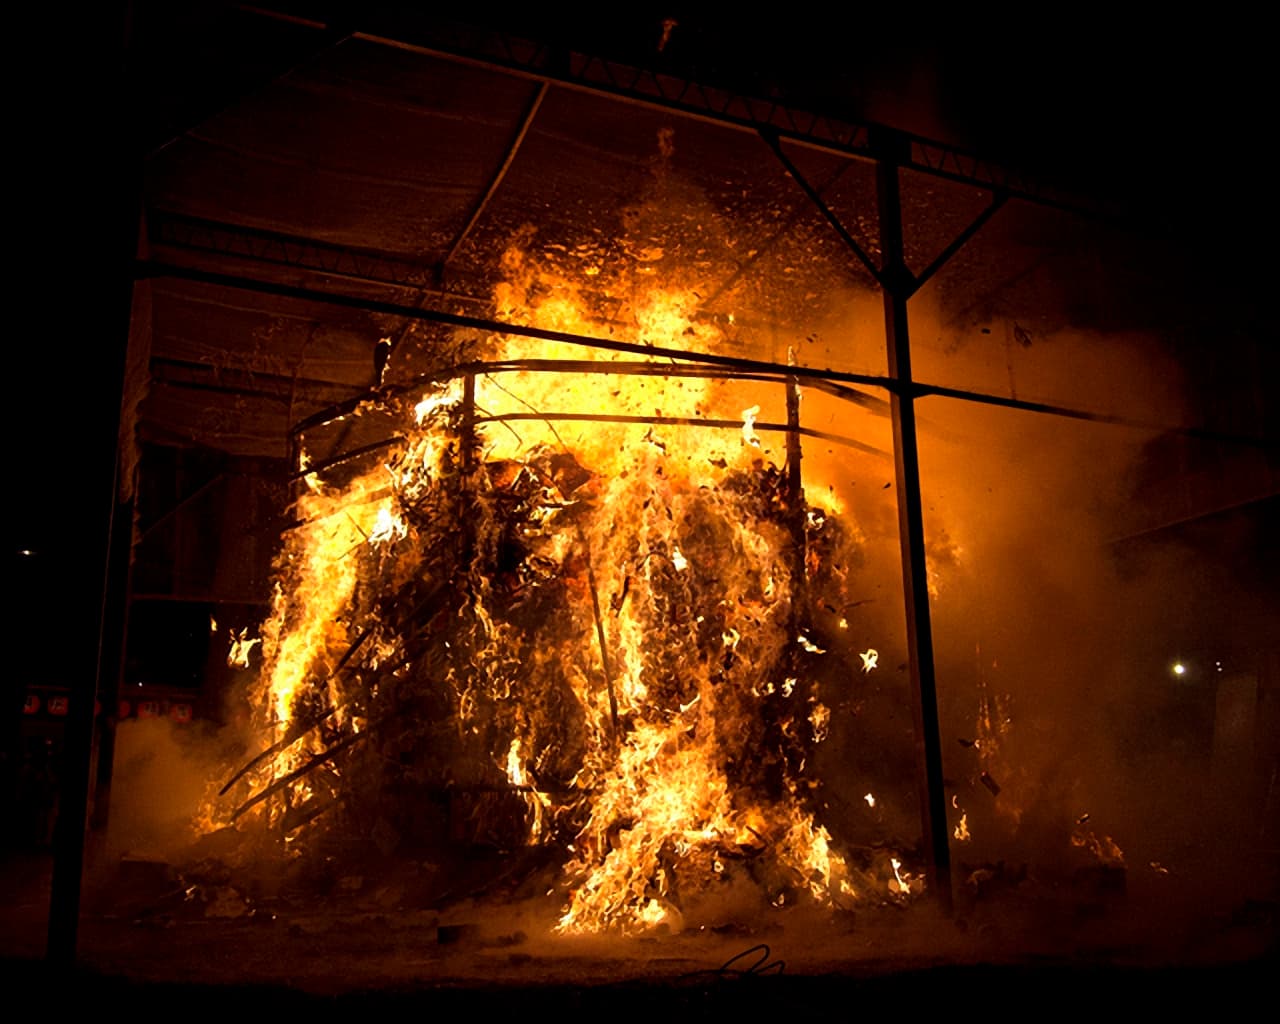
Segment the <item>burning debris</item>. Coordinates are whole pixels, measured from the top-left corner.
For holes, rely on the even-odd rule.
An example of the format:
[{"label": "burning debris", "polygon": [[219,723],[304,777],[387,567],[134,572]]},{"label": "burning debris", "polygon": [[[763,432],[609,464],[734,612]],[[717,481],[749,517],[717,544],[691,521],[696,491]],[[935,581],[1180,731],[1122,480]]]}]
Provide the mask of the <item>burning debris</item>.
[{"label": "burning debris", "polygon": [[1124,853],[1111,837],[1106,835],[1099,835],[1092,830],[1078,827],[1071,837],[1072,846],[1083,850],[1090,854],[1098,864],[1120,868],[1124,865]]},{"label": "burning debris", "polygon": [[261,642],[260,638],[249,638],[247,626],[238,632],[230,631],[228,652],[226,662],[229,667],[247,668],[250,664],[250,655],[254,647]]},{"label": "burning debris", "polygon": [[[731,887],[747,885],[775,907],[915,895],[923,886],[888,849],[838,850],[821,816],[822,784],[810,767],[830,728],[829,690],[875,667],[878,653],[853,651],[820,609],[851,607],[848,566],[855,564],[858,535],[834,510],[811,509],[799,481],[799,421],[789,419],[785,468],[770,462],[758,431],[782,428],[759,421],[755,404],[739,420],[706,416],[729,384],[724,374],[618,361],[573,365],[558,377],[546,361],[472,363],[418,388],[419,400],[384,392],[377,413],[397,424],[394,459],[362,472],[349,463],[310,472],[281,556],[274,615],[262,630],[263,671],[257,701],[264,748],[224,786],[212,820],[282,837],[291,856],[332,856],[332,836],[381,837],[380,847],[423,859],[458,841],[511,852],[536,850],[557,867],[561,933],[678,929],[705,916]],[[681,319],[681,298],[657,295],[646,304],[650,334],[659,315]],[[677,389],[692,395],[698,418],[662,415]],[[620,407],[650,410],[642,416],[600,411],[604,392]],[[556,425],[592,421],[592,431],[574,436]],[[798,393],[796,382],[781,378],[766,383]]]}]

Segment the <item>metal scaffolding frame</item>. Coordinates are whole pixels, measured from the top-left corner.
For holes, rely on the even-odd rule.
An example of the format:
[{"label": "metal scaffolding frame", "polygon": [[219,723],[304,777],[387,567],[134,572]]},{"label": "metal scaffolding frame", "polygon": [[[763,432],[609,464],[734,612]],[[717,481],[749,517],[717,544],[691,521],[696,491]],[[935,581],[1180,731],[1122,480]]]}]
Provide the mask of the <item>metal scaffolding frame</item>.
[{"label": "metal scaffolding frame", "polygon": [[[961,147],[868,122],[809,111],[780,100],[754,97],[732,89],[710,86],[670,73],[640,67],[523,38],[493,29],[455,24],[374,24],[361,31],[360,15],[348,12],[347,38],[497,70],[543,82],[609,96],[620,101],[662,109],[755,133],[762,131],[822,151],[878,162],[882,146],[873,136],[889,133],[895,137],[899,168],[994,191],[1064,211],[1097,218],[1114,218],[1117,213]],[[331,33],[337,27],[330,22],[284,12],[262,5],[240,4],[242,12]]]},{"label": "metal scaffolding frame", "polygon": [[[875,405],[881,400],[847,385],[868,386],[888,391],[893,430],[921,810],[930,890],[947,910],[951,903],[950,857],[943,795],[932,634],[927,591],[915,413],[915,400],[929,394],[1110,423],[1131,422],[1071,409],[915,383],[911,371],[907,301],[1012,198],[1092,218],[1111,219],[1107,210],[1057,191],[961,149],[898,130],[803,111],[781,102],[754,98],[661,73],[518,39],[495,31],[415,25],[405,30],[360,31],[354,23],[332,24],[242,4],[241,12],[317,29],[320,53],[353,39],[524,77],[538,83],[503,159],[440,262],[426,264],[386,254],[162,212],[150,214],[153,240],[175,248],[244,258],[253,263],[288,267],[334,278],[416,289],[423,305],[413,306],[155,261],[135,260],[134,278],[168,277],[440,324],[571,342],[587,347],[683,360],[701,366],[762,373],[848,391],[855,401]],[[852,253],[882,287],[890,369],[889,376],[849,374],[638,345],[506,323],[425,306],[430,300],[483,300],[446,284],[444,271],[495,195],[550,86],[578,90],[751,132],[762,139]],[[903,255],[900,186],[903,172],[914,172],[978,188],[992,194],[988,205],[919,275],[910,272]],[[92,712],[68,737],[82,747],[67,779],[49,919],[48,957],[67,965],[75,958],[92,738]],[[870,162],[875,167],[883,260],[878,264],[864,251],[790,159],[782,143]],[[93,625],[103,642],[95,686],[110,672],[120,638],[107,636],[113,624],[110,614]],[[103,582],[106,605],[122,597],[118,551]]]}]

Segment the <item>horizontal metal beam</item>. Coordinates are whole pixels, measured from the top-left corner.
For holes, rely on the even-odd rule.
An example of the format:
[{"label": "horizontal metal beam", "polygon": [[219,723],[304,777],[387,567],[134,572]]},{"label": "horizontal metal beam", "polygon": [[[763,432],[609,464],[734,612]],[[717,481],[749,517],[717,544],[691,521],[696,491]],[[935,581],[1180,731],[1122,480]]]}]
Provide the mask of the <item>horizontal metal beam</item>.
[{"label": "horizontal metal beam", "polygon": [[1278,447],[1275,439],[1233,434],[1116,416],[1047,403],[1031,402],[1003,396],[914,382],[907,387],[892,377],[777,363],[771,361],[653,346],[536,327],[293,286],[144,260],[134,261],[137,279],[168,277],[321,304],[477,330],[488,333],[561,342],[590,349],[632,353],[649,359],[664,358],[712,366],[734,367],[747,371],[784,374],[799,379],[805,386],[818,381],[869,386],[892,392],[909,390],[917,398],[935,396],[1098,423],[1267,448]]},{"label": "horizontal metal beam", "polygon": [[[926,175],[1006,193],[1012,197],[1092,218],[1115,219],[1118,213],[1010,169],[957,146],[851,118],[814,113],[780,101],[757,98],[672,75],[557,48],[490,29],[444,22],[427,25],[416,20],[410,28],[402,24],[369,27],[376,31],[352,31],[354,39],[513,74],[660,109],[755,133],[765,129],[784,139],[835,154],[872,161],[880,159],[872,134],[893,133],[900,143],[899,165]],[[325,20],[303,17],[247,3],[239,10],[327,32],[332,26]],[[358,24],[361,14],[347,12]]]},{"label": "horizontal metal beam", "polygon": [[331,243],[302,236],[203,218],[157,209],[149,212],[147,222],[151,245],[237,258],[320,273],[349,280],[417,290],[425,294],[473,303],[487,303],[490,299],[469,292],[459,285],[451,286],[448,279],[439,274],[439,262],[426,262],[386,252]]},{"label": "horizontal metal beam", "polygon": [[[155,356],[150,361],[152,381],[169,386],[255,397],[288,405],[296,404],[301,401],[333,401],[337,394],[366,393],[366,385],[348,382],[326,381],[312,378],[292,377],[252,370],[214,366],[206,363]],[[316,392],[329,392],[323,399]]]},{"label": "horizontal metal beam", "polygon": [[[475,424],[524,421],[605,423],[659,426],[678,426],[733,430],[741,431],[745,425],[741,419],[718,419],[656,415],[651,416],[597,413],[565,413],[537,411],[491,415],[476,415]],[[849,437],[802,426],[773,422],[757,421],[751,425],[757,431],[795,433],[849,447],[887,459],[889,452]]]},{"label": "horizontal metal beam", "polygon": [[1052,415],[1058,417],[1109,425],[1139,429],[1280,452],[1280,439],[1249,435],[1232,434],[1199,427],[1173,426],[1121,416],[1087,411],[1052,403],[1034,402],[1003,396],[935,385],[916,383],[912,389],[917,398],[934,396],[988,405],[1020,411]]},{"label": "horizontal metal beam", "polygon": [[670,358],[688,362],[784,374],[804,380],[821,379],[892,389],[898,385],[893,379],[882,375],[861,374],[777,363],[770,361],[634,343],[501,321],[480,317],[313,289],[176,265],[153,260],[137,260],[134,265],[137,279],[170,278],[242,290],[305,302],[309,302],[497,334],[561,342],[590,349],[631,353],[648,358]]},{"label": "horizontal metal beam", "polygon": [[[694,364],[684,365],[667,362],[607,360],[517,359],[496,361],[480,361],[455,365],[443,370],[418,375],[403,383],[364,389],[361,394],[344,399],[299,421],[289,432],[294,435],[351,414],[367,402],[383,400],[415,390],[438,385],[469,375],[499,376],[506,373],[540,373],[670,377],[712,380],[755,381],[786,385],[794,375],[745,369],[741,366],[725,367]],[[821,379],[808,378],[805,385],[883,416],[889,415],[889,404],[886,400],[848,386]]]}]

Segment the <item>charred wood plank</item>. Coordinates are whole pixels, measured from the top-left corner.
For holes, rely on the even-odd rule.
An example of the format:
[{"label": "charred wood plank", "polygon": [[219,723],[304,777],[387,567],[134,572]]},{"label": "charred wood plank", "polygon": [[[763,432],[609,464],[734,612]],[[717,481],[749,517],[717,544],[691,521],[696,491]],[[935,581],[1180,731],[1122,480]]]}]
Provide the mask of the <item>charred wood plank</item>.
[{"label": "charred wood plank", "polygon": [[334,714],[338,708],[330,708],[314,719],[294,721],[290,726],[284,737],[258,753],[232,775],[219,791],[218,795],[223,796],[245,775],[266,761],[285,750],[300,738]]},{"label": "charred wood plank", "polygon": [[298,768],[281,777],[245,802],[232,814],[231,821],[233,822],[250,809],[318,768],[358,742],[364,740],[370,733],[370,728],[361,732],[350,734],[326,750],[315,755]]}]

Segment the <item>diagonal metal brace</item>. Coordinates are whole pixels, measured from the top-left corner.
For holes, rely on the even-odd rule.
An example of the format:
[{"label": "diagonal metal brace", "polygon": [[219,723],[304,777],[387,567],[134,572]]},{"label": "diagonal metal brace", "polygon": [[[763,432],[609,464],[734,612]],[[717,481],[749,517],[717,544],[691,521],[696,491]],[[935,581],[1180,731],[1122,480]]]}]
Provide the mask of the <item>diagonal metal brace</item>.
[{"label": "diagonal metal brace", "polygon": [[993,190],[991,201],[985,209],[962,231],[951,242],[920,274],[915,276],[907,295],[911,295],[918,291],[974,236],[1007,201],[1009,196],[1005,190]]},{"label": "diagonal metal brace", "polygon": [[779,134],[771,129],[761,129],[758,134],[769,146],[787,171],[832,226],[844,243],[851,249],[882,288],[887,287],[884,274],[826,203],[822,197],[790,159],[782,148]]}]

